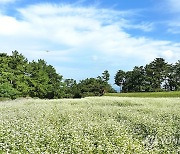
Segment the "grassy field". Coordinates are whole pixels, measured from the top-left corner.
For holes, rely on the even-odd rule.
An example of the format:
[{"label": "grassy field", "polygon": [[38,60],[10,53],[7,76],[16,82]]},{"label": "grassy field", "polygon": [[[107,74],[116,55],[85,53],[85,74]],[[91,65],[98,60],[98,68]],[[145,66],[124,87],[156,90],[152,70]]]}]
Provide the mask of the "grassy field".
[{"label": "grassy field", "polygon": [[120,97],[95,97],[79,99],[46,100],[32,99],[21,99],[17,100],[0,102],[0,153],[65,153],[130,153],[173,153],[175,154],[180,153],[180,98],[142,98]]},{"label": "grassy field", "polygon": [[173,91],[169,92],[141,92],[137,93],[139,92],[133,93],[106,93],[105,96],[109,96],[124,97],[154,97],[152,98],[156,97],[154,98],[163,97],[180,97],[180,91]]}]

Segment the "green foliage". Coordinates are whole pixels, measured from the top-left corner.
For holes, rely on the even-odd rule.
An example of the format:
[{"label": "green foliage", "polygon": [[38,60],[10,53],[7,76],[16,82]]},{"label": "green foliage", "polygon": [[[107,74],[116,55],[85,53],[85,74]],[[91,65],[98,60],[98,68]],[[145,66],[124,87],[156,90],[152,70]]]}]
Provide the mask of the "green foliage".
[{"label": "green foliage", "polygon": [[65,91],[64,89],[65,93],[65,96],[63,97],[68,98],[81,98],[82,96],[82,95],[77,84],[76,80],[72,79],[65,79],[64,81],[65,87]]},{"label": "green foliage", "polygon": [[80,92],[81,92],[83,96],[100,96],[103,90],[102,80],[93,78],[88,78],[84,80],[81,80],[79,84],[78,85],[79,90],[80,88]]},{"label": "green foliage", "polygon": [[175,87],[175,90],[180,90],[180,59],[179,61],[175,63],[174,68],[174,75],[175,83],[176,83],[174,87]]},{"label": "green foliage", "polygon": [[62,88],[62,76],[56,73],[56,71],[51,65],[47,65],[45,61],[43,60],[38,60],[38,62],[33,61],[28,63],[27,59],[21,54],[20,55],[17,51],[13,51],[11,56],[4,54],[5,53],[0,54],[0,88],[1,90],[0,97],[14,98],[19,97],[26,97],[31,96],[29,97],[50,98],[61,98],[63,97]]},{"label": "green foliage", "polygon": [[47,64],[44,60],[40,59],[36,62],[36,61],[29,62],[23,55],[18,53],[17,51],[13,51],[11,56],[4,53],[0,53],[0,93],[0,97],[14,98],[19,97],[33,97],[53,99],[54,98],[79,98],[87,96],[97,96],[102,95],[106,92],[114,92],[114,90],[108,82],[110,75],[108,71],[106,70],[103,72],[101,77],[96,78],[92,78],[83,80],[78,83],[73,79],[65,79],[63,83],[63,77],[57,73],[53,66]]},{"label": "green foliage", "polygon": [[172,91],[179,90],[180,80],[180,61],[174,64],[176,65],[169,64],[162,58],[156,58],[155,60],[145,66],[144,68],[143,66],[137,67],[136,65],[132,71],[123,72],[125,71],[121,70],[120,70],[116,73],[115,78],[115,84],[119,86],[120,86],[120,91],[125,92],[149,92],[168,91]]},{"label": "green foliage", "polygon": [[149,87],[145,90],[148,91],[161,91],[161,86],[164,81],[165,73],[167,70],[167,66],[168,66],[164,59],[162,58],[156,58],[154,61],[149,64],[145,66],[145,72],[147,77],[146,80],[146,85]]},{"label": "green foliage", "polygon": [[60,98],[64,96],[61,96],[61,88],[62,82],[61,84],[62,76],[58,74],[57,74],[55,69],[50,65],[47,65],[45,61],[40,59],[38,62],[33,61],[30,63],[29,64],[30,67],[29,68],[28,73],[31,79],[29,80],[29,84],[31,88],[30,92],[30,96],[32,97],[47,98],[51,99],[54,98]]},{"label": "green foliage", "polygon": [[80,91],[81,95],[85,97],[86,96],[100,96],[104,95],[104,93],[108,92],[112,92],[112,93],[116,92],[108,82],[110,75],[106,69],[102,74],[102,76],[98,76],[97,78],[88,78],[84,80],[81,80],[80,82],[77,86]]},{"label": "green foliage", "polygon": [[102,74],[102,79],[104,82],[108,82],[110,78],[110,74],[109,74],[108,70],[105,70]]},{"label": "green foliage", "polygon": [[122,70],[120,70],[116,73],[115,78],[115,84],[119,86],[122,86],[124,84],[125,80],[125,72]]},{"label": "green foliage", "polygon": [[20,92],[13,88],[11,84],[8,83],[4,83],[0,85],[0,98],[9,98],[13,99],[17,98],[20,94]]}]

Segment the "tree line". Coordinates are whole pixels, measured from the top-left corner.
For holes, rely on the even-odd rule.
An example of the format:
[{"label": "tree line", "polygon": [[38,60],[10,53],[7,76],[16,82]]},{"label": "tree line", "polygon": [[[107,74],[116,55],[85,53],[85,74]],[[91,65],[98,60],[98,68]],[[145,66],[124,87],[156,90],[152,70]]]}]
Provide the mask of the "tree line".
[{"label": "tree line", "polygon": [[53,99],[54,98],[79,98],[87,96],[98,96],[103,95],[104,92],[115,92],[115,91],[108,82],[110,75],[106,69],[101,75],[96,78],[89,78],[82,80],[77,83],[77,81],[73,79],[63,79],[62,75],[58,74],[53,66],[47,64],[44,60],[40,59],[38,61],[34,61],[29,62],[24,56],[17,51],[13,51],[11,56],[4,53],[0,53],[0,98],[9,98],[14,99],[18,97],[33,97]]},{"label": "tree line", "polygon": [[[33,97],[53,99],[54,98],[79,98],[87,96],[100,96],[107,92],[111,93],[116,92],[108,82],[110,78],[110,73],[106,70],[99,76],[95,78],[89,78],[82,80],[78,82],[73,79],[64,79],[62,75],[58,74],[53,66],[47,64],[44,60],[40,59],[38,61],[34,61],[29,62],[22,54],[15,50],[11,55],[4,53],[0,53],[0,98],[5,98],[3,97],[14,99],[18,97]],[[163,58],[156,58],[155,60],[144,66],[135,66],[132,71],[128,71],[118,70],[114,78],[115,84],[119,86],[121,92],[144,92],[167,91],[176,91],[180,90],[180,60],[174,64],[170,64],[166,62]]]},{"label": "tree line", "polygon": [[144,66],[135,66],[132,71],[128,71],[118,70],[114,78],[115,80],[115,84],[119,86],[121,92],[149,92],[168,91],[176,91],[180,90],[180,60],[174,64],[170,64],[166,62],[163,58],[156,58],[155,60]]}]

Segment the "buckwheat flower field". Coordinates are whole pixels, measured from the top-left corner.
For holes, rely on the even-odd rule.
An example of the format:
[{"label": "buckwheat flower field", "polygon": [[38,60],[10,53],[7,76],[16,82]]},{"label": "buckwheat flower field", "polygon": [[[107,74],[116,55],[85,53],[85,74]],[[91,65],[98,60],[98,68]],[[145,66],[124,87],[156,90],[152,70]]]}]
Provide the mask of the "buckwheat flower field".
[{"label": "buckwheat flower field", "polygon": [[36,154],[41,153],[120,153],[172,153],[176,154],[180,152],[180,98],[148,98],[108,97],[89,97],[81,99],[39,100],[41,99],[19,99],[11,101],[6,101],[0,102],[0,153],[32,153]]}]

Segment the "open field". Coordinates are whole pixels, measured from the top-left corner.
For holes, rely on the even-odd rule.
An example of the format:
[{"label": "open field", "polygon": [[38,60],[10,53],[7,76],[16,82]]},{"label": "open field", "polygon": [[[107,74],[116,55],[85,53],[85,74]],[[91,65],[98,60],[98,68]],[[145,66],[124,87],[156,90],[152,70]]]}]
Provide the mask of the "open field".
[{"label": "open field", "polygon": [[81,153],[169,153],[180,153],[180,98],[144,98],[122,97],[92,97],[80,99],[45,100],[35,99],[21,99],[17,100],[0,102],[0,153]]},{"label": "open field", "polygon": [[154,98],[165,97],[180,97],[180,91],[173,91],[169,92],[144,92],[128,93],[106,93],[105,96],[109,96],[120,97],[154,97],[152,98],[156,97]]}]

